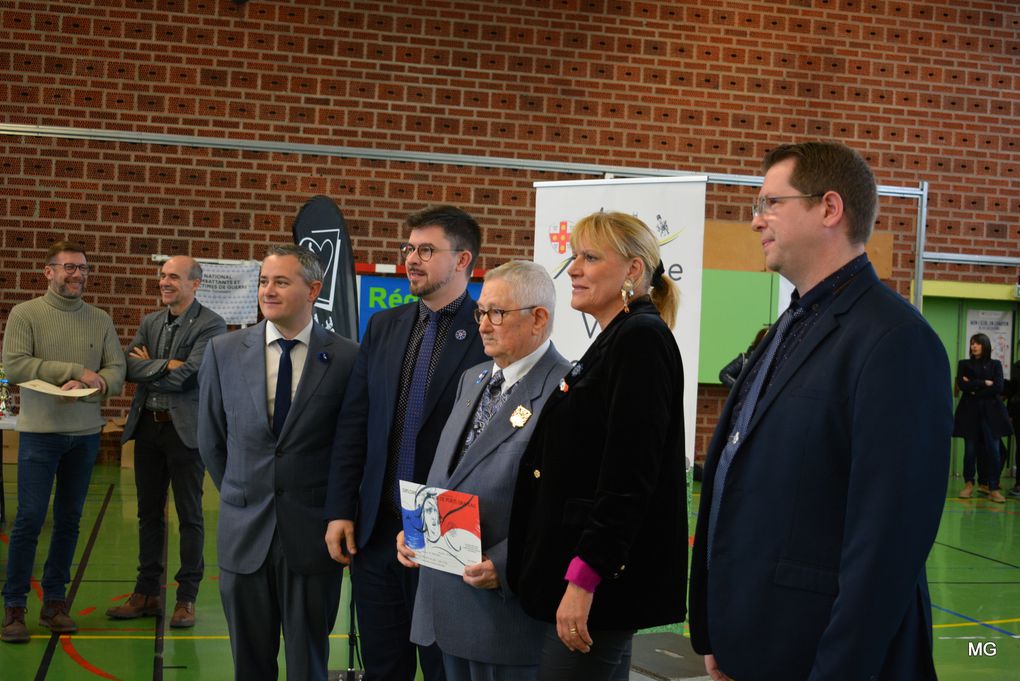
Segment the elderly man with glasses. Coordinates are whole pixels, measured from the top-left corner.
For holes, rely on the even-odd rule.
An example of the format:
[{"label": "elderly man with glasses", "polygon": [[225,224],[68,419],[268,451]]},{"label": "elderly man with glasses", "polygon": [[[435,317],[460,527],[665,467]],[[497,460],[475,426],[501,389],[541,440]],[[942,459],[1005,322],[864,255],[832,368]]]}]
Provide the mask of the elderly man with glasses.
[{"label": "elderly man with glasses", "polygon": [[[527,616],[506,582],[507,537],[518,466],[543,406],[571,366],[550,343],[556,295],[552,279],[543,267],[532,262],[512,261],[487,272],[475,314],[485,352],[492,360],[471,368],[462,375],[454,407],[442,433],[427,485],[478,495],[479,501],[483,558],[479,564],[465,566],[462,576],[427,568],[421,570],[412,626],[412,640],[421,645],[437,644],[442,652],[447,681],[479,681],[496,678],[511,681],[529,681],[536,678],[545,625]],[[402,533],[397,540],[398,558],[405,567],[414,568],[414,552],[404,545]]]},{"label": "elderly man with glasses", "polygon": [[43,270],[49,285],[46,294],[15,306],[10,313],[3,339],[3,363],[10,381],[15,384],[38,379],[57,386],[62,390],[95,389],[86,396],[56,396],[28,389],[21,390],[21,406],[17,427],[19,432],[17,512],[8,547],[7,578],[3,591],[5,610],[1,639],[11,643],[25,643],[31,638],[25,619],[37,544],[55,482],[50,550],[42,574],[43,605],[38,624],[55,633],[74,633],[78,627],[68,614],[66,586],[70,579],[70,568],[79,533],[79,523],[104,423],[100,410],[100,401],[121,391],[125,377],[126,362],[110,315],[81,300],[90,270],[84,250],[76,243],[61,241],[50,246]]},{"label": "elderly man with glasses", "polygon": [[424,681],[439,681],[443,678],[442,659],[436,646],[418,647],[408,641],[419,571],[404,569],[397,561],[393,547],[400,528],[398,480],[424,482],[433,461],[439,437],[452,407],[459,375],[485,359],[467,286],[480,246],[480,227],[470,215],[453,206],[438,206],[409,216],[410,238],[400,248],[411,290],[420,300],[371,316],[339,415],[326,502],[326,542],[334,561],[352,564],[352,580],[367,680],[412,681],[420,655]]}]

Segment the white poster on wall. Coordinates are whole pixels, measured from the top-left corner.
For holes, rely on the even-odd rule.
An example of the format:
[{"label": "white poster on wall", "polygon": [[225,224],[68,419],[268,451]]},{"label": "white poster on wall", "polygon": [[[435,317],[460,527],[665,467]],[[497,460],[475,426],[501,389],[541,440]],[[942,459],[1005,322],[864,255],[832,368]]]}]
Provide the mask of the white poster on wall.
[{"label": "white poster on wall", "polygon": [[257,301],[259,272],[261,264],[259,261],[241,261],[234,263],[200,262],[203,270],[202,282],[196,297],[202,304],[219,314],[229,325],[252,324],[257,321],[258,306]]},{"label": "white poster on wall", "polygon": [[634,215],[647,224],[659,240],[665,274],[680,288],[680,304],[674,332],[684,365],[684,413],[688,462],[693,462],[698,388],[697,381],[700,331],[706,176],[680,176],[676,177],[535,183],[536,195],[535,261],[547,268],[553,277],[557,295],[555,322],[552,338],[558,350],[569,360],[579,360],[599,331],[595,319],[570,308],[571,286],[565,270],[570,260],[569,234],[577,220],[599,210],[624,212]]},{"label": "white poster on wall", "polygon": [[1012,320],[1013,312],[1008,310],[1000,311],[970,309],[967,314],[967,341],[962,350],[964,356],[969,356],[969,341],[976,333],[982,333],[988,336],[991,343],[991,357],[999,361],[1003,366],[1004,378],[1009,380],[1010,374],[1012,351],[1013,325]]}]

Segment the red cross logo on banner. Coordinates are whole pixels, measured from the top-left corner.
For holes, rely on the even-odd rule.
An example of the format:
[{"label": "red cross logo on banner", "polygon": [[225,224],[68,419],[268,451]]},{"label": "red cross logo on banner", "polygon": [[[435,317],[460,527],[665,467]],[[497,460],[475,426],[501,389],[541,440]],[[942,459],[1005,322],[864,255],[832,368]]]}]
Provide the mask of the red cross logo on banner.
[{"label": "red cross logo on banner", "polygon": [[552,247],[560,254],[565,254],[570,241],[570,236],[569,223],[566,221],[560,221],[557,226],[551,227],[549,231],[549,237]]}]

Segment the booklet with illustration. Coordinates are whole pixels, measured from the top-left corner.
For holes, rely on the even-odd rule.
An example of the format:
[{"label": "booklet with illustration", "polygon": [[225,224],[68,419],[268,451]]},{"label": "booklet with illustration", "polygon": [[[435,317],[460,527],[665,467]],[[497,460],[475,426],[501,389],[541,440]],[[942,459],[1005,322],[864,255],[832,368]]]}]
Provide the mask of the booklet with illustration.
[{"label": "booklet with illustration", "polygon": [[481,562],[482,558],[478,496],[400,480],[401,513],[406,545],[415,551],[414,561],[423,566],[461,575],[465,566]]}]

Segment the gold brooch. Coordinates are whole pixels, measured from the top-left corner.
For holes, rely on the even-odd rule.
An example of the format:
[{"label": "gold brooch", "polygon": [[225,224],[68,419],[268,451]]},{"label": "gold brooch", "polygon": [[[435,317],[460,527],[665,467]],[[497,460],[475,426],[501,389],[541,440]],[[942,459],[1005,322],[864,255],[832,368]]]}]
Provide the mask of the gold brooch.
[{"label": "gold brooch", "polygon": [[532,415],[532,412],[523,406],[519,405],[512,414],[509,419],[512,425],[516,428],[523,428]]}]

